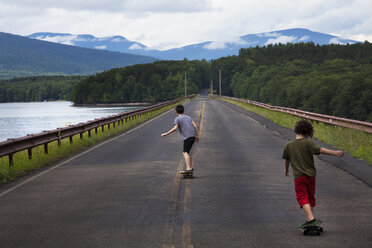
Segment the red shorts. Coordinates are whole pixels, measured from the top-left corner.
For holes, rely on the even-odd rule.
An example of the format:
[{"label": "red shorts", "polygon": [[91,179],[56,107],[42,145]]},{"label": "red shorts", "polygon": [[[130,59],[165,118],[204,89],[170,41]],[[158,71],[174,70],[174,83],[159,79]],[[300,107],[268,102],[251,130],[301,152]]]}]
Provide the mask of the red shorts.
[{"label": "red shorts", "polygon": [[306,175],[302,175],[302,176],[294,180],[295,186],[296,198],[301,208],[303,207],[302,206],[306,204],[310,204],[311,207],[315,207],[316,203],[315,194],[315,177],[311,177]]}]

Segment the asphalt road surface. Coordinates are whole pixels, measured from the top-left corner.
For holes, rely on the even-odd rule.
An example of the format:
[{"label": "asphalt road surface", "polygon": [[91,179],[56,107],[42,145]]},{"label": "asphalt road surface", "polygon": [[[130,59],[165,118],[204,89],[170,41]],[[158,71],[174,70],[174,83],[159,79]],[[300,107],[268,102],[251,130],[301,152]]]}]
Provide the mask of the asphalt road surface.
[{"label": "asphalt road surface", "polygon": [[[195,179],[181,179],[179,171],[183,169],[182,144],[178,132],[162,138],[160,134],[170,129],[176,116],[173,110],[166,113],[137,128],[96,146],[74,157],[34,173],[15,182],[0,187],[0,247],[206,247],[372,247],[372,195],[371,182],[363,181],[336,166],[338,162],[345,163],[345,157],[328,162],[321,156],[315,160],[318,171],[315,216],[323,220],[324,233],[320,236],[304,236],[297,226],[305,221],[304,213],[299,208],[294,194],[293,177],[284,177],[284,163],[281,157],[284,146],[295,135],[289,130],[285,130],[271,123],[266,125],[252,118],[252,114],[232,105],[203,97],[185,103],[186,112],[200,125],[201,140],[193,149],[192,155],[195,160]],[[347,159],[350,165],[357,160]]]}]

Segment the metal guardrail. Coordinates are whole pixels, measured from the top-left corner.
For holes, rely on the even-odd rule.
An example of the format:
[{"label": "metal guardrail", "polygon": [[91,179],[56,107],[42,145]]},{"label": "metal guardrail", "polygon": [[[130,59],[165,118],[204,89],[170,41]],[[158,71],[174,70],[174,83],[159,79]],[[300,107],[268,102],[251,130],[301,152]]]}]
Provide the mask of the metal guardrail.
[{"label": "metal guardrail", "polygon": [[[303,118],[319,122],[321,122],[333,125],[344,127],[361,130],[368,133],[372,133],[372,123],[344,118],[326,115],[295,109],[277,106],[271,106],[271,105],[259,102],[237,98],[224,96],[220,96],[223,98],[229,99],[246,103],[260,107],[275,111],[286,113]],[[218,96],[212,95],[212,97],[220,97]]]},{"label": "metal guardrail", "polygon": [[32,134],[22,137],[13,139],[9,139],[6,141],[0,142],[0,157],[7,156],[9,157],[9,165],[13,166],[13,155],[17,152],[25,150],[28,150],[28,155],[29,159],[32,159],[32,149],[43,144],[45,153],[48,154],[48,145],[50,142],[57,141],[59,146],[61,145],[61,140],[65,138],[69,138],[71,144],[73,141],[73,136],[79,134],[80,134],[80,138],[83,138],[83,133],[88,132],[88,136],[91,137],[91,132],[94,128],[96,135],[100,126],[103,132],[106,124],[109,130],[112,123],[115,129],[115,122],[119,125],[132,119],[136,119],[137,117],[142,116],[152,111],[175,103],[187,98],[191,98],[195,95],[191,95],[191,96],[180,98],[170,101],[163,102],[152,106],[127,112],[116,115],[105,117],[74,125],[70,125],[64,128],[58,128],[54,130],[44,131],[42,133]]}]

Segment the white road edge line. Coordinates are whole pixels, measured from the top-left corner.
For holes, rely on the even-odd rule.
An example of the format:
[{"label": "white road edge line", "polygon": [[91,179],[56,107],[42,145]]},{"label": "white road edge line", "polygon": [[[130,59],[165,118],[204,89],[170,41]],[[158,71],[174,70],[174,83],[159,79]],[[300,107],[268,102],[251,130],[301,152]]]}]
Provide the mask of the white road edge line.
[{"label": "white road edge line", "polygon": [[97,148],[107,143],[126,135],[140,128],[157,119],[164,115],[173,110],[173,108],[170,109],[160,115],[155,117],[136,127],[116,137],[110,139],[93,147],[88,150],[78,154],[71,158],[48,169],[24,181],[16,185],[5,191],[0,193],[0,198],[9,193],[20,187],[49,172],[73,160]]}]

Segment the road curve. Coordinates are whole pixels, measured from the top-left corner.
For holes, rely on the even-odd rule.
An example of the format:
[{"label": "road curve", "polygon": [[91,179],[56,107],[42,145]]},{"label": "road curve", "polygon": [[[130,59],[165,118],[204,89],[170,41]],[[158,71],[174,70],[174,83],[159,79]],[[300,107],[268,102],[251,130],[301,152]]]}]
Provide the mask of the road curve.
[{"label": "road curve", "polygon": [[186,112],[200,125],[201,141],[192,149],[195,162],[195,178],[182,180],[178,172],[183,168],[182,144],[178,133],[161,139],[160,134],[172,127],[176,112],[172,110],[139,127],[92,148],[59,164],[41,170],[13,183],[0,187],[0,247],[198,247],[372,247],[372,190],[369,185],[321,158],[314,159],[318,169],[317,186],[317,206],[314,215],[323,220],[324,234],[319,237],[303,236],[297,226],[304,222],[304,214],[298,207],[295,197],[292,178],[285,178],[281,153],[292,132],[280,133],[273,123],[268,128],[252,118],[250,113],[230,104],[202,97],[185,103]]}]

